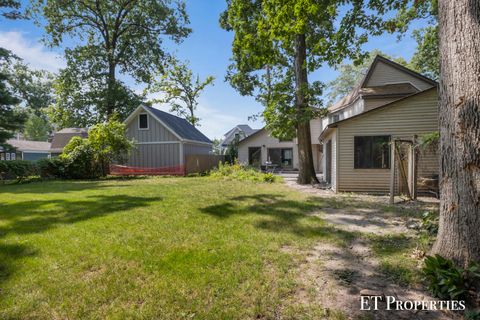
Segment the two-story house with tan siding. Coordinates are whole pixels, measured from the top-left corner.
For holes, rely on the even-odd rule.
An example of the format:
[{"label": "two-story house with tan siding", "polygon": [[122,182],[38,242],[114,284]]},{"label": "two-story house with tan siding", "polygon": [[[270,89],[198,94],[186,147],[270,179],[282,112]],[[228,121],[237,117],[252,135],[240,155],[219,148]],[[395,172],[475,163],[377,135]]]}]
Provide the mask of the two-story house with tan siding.
[{"label": "two-story house with tan siding", "polygon": [[[322,163],[324,180],[331,185],[334,191],[345,191],[379,193],[388,193],[391,177],[391,140],[414,140],[414,137],[438,131],[438,95],[436,82],[381,56],[377,56],[360,83],[346,96],[329,108],[328,116],[322,119],[322,131],[319,138],[323,145],[324,156]],[[417,176],[433,179],[438,176],[438,155],[433,151],[424,151],[417,163]],[[411,171],[408,167],[404,172],[408,172],[408,179],[412,180]]]}]

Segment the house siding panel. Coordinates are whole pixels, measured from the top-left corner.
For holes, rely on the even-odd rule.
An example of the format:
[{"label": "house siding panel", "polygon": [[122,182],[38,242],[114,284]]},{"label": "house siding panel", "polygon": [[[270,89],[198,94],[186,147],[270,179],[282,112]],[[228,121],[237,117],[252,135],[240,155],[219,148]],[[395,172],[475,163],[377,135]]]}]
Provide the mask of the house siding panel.
[{"label": "house siding panel", "polygon": [[196,144],[185,143],[184,146],[184,155],[206,155],[211,154],[212,148],[210,145],[206,145]]},{"label": "house siding panel", "polygon": [[179,139],[166,128],[162,124],[152,117],[153,116],[148,115],[148,120],[149,130],[138,130],[138,115],[127,125],[127,137],[134,140],[138,142],[148,142],[171,141],[178,141]]},{"label": "house siding panel", "polygon": [[[414,97],[400,101],[389,106],[339,124],[337,132],[339,144],[338,157],[338,191],[370,192],[375,193],[387,193],[389,189],[390,169],[354,169],[354,136],[381,135],[390,135],[394,138],[412,139],[413,135],[421,135],[438,130],[438,97],[436,89],[419,94]],[[418,176],[427,176],[438,173],[439,164],[437,155],[430,153],[422,156],[418,164]]]},{"label": "house siding panel", "polygon": [[366,87],[377,86],[381,86],[390,83],[410,82],[420,90],[424,90],[433,86],[431,84],[405,72],[380,61],[381,62],[377,63],[370,77],[367,82],[364,86]]},{"label": "house siding panel", "polygon": [[173,143],[171,144],[149,144],[137,145],[131,154],[128,162],[128,166],[149,168],[166,167],[180,165],[180,156],[179,158],[180,150],[180,143]]}]

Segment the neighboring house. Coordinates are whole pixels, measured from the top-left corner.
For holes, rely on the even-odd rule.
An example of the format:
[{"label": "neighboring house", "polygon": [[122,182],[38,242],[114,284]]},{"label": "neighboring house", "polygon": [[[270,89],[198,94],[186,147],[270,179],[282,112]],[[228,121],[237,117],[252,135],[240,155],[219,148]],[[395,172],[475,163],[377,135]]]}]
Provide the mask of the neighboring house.
[{"label": "neighboring house", "polygon": [[126,164],[131,170],[139,172],[143,170],[146,173],[158,174],[165,173],[182,173],[186,155],[208,155],[212,153],[212,142],[203,134],[186,120],[154,108],[142,105],[137,108],[125,121],[127,132],[127,137],[135,141],[135,149],[131,154]]},{"label": "neighboring house", "polygon": [[[256,167],[260,167],[268,164],[272,164],[284,170],[298,170],[298,148],[297,139],[293,139],[287,141],[272,137],[264,127],[240,141],[238,149],[238,162]],[[321,172],[322,168],[322,147],[318,139],[320,133],[321,123],[321,119],[315,119],[310,121],[312,141],[311,140],[314,164],[316,172]]]},{"label": "neighboring house", "polygon": [[73,137],[77,136],[83,138],[88,138],[88,130],[84,128],[64,128],[54,134],[51,144],[50,150],[52,157],[60,155],[63,151],[64,147],[68,144]]},{"label": "neighboring house", "polygon": [[235,141],[239,141],[255,133],[256,132],[260,130],[256,129],[253,129],[248,125],[243,124],[245,125],[238,125],[233,128],[226,133],[225,132],[224,139],[220,145],[221,149],[221,153],[224,154],[230,145]]},{"label": "neighboring house", "polygon": [[[390,181],[391,148],[389,143],[394,139],[412,140],[416,136],[438,131],[438,95],[436,82],[381,56],[377,56],[360,83],[345,97],[328,109],[329,113],[322,121],[322,132],[319,138],[323,142],[324,158],[322,164],[325,181],[331,184],[333,191],[345,191],[379,193],[388,193]],[[418,164],[418,177],[434,177],[438,175],[438,155],[433,152],[426,152],[420,158]],[[410,168],[407,168],[409,182],[412,178]]]},{"label": "neighboring house", "polygon": [[4,152],[0,151],[0,160],[26,160],[33,161],[44,158],[50,158],[50,143],[41,141],[29,141],[25,140],[9,139],[6,143],[12,146],[15,150],[8,150]]}]

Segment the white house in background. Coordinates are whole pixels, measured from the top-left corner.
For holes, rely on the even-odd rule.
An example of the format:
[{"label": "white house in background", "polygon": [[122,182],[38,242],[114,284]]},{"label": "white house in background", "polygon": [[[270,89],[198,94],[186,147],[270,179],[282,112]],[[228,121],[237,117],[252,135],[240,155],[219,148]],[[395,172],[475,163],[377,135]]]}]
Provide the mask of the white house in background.
[{"label": "white house in background", "polygon": [[235,140],[239,141],[253,134],[259,130],[260,129],[252,129],[249,125],[243,124],[236,126],[230,130],[226,133],[225,132],[224,138],[220,145],[221,149],[221,153],[224,154],[228,148]]},{"label": "white house in background", "polygon": [[[299,159],[298,158],[298,144],[296,138],[287,141],[272,137],[265,128],[263,128],[239,141],[238,152],[238,159],[240,163],[247,164],[256,167],[261,167],[268,163],[275,165],[280,168],[286,170],[298,170]],[[322,173],[322,146],[318,139],[321,132],[321,119],[314,119],[310,121],[311,133],[311,143],[314,165],[316,172]]]}]

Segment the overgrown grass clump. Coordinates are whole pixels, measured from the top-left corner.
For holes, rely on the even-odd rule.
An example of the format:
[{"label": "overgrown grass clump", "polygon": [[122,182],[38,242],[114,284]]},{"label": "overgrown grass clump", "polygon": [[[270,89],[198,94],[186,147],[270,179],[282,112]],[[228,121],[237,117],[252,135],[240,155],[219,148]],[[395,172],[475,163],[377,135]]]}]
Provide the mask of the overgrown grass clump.
[{"label": "overgrown grass clump", "polygon": [[248,181],[257,182],[265,182],[270,183],[281,182],[282,178],[271,173],[264,173],[257,170],[253,168],[236,163],[232,164],[225,164],[219,163],[218,167],[210,172],[210,176],[214,178],[218,178],[228,180]]}]

